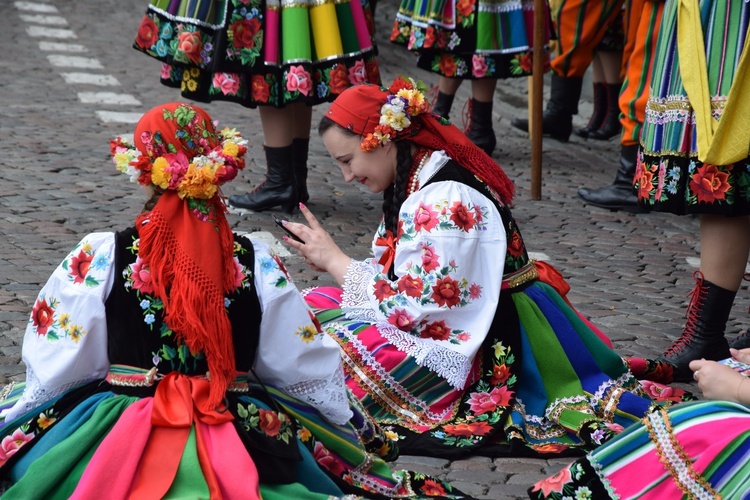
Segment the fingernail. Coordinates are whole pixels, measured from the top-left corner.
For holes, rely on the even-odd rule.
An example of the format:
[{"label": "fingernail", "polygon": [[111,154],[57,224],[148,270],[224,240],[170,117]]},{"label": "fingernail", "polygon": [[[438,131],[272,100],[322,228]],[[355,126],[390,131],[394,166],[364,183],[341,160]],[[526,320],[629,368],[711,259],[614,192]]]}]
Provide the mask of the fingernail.
[{"label": "fingernail", "polygon": [[287,220],[283,220],[281,221],[282,225],[286,226],[288,223],[288,221]]},{"label": "fingernail", "polygon": [[306,209],[306,206],[301,202],[300,201],[299,206],[302,209]]},{"label": "fingernail", "polygon": [[285,242],[289,241],[289,238],[286,236],[284,236],[282,237]]}]

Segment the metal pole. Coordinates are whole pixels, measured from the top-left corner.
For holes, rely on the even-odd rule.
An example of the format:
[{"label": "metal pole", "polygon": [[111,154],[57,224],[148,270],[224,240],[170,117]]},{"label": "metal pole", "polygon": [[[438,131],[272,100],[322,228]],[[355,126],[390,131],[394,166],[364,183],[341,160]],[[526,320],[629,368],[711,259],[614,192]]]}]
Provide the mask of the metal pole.
[{"label": "metal pole", "polygon": [[542,166],[542,118],[543,84],[545,51],[546,11],[546,0],[534,0],[533,58],[532,73],[532,82],[530,100],[531,115],[530,120],[530,130],[532,147],[531,156],[531,196],[533,200],[541,200]]}]

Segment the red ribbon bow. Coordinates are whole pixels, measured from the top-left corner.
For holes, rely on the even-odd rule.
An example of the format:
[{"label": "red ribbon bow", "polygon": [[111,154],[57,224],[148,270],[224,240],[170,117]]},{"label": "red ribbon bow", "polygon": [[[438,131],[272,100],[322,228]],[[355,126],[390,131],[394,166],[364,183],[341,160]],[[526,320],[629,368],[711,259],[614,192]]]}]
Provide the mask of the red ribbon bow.
[{"label": "red ribbon bow", "polygon": [[386,230],[386,237],[380,237],[376,239],[375,244],[378,246],[384,246],[386,247],[378,263],[382,265],[385,272],[389,271],[393,263],[395,256],[395,247],[396,241],[391,230]]}]

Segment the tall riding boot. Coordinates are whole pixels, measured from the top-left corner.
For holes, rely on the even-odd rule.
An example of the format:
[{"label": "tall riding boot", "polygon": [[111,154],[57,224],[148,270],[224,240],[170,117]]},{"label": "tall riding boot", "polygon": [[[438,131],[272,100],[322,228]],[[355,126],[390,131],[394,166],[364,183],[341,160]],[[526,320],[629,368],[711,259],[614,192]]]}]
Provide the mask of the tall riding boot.
[{"label": "tall riding boot", "polygon": [[634,190],[633,183],[636,168],[638,149],[638,145],[621,146],[620,165],[614,181],[610,186],[592,190],[585,188],[578,189],[578,194],[583,200],[592,205],[613,210],[621,210],[633,213],[641,213],[647,210],[640,207]]},{"label": "tall riding boot", "polygon": [[[567,142],[572,131],[572,116],[578,113],[578,104],[581,96],[583,77],[561,77],[553,73],[551,77],[551,90],[550,99],[543,114],[542,128],[543,134],[551,137],[562,142]],[[514,118],[511,122],[512,126],[526,132],[529,132],[528,119]]]},{"label": "tall riding boot", "polygon": [[696,286],[691,294],[690,303],[687,310],[687,320],[682,335],[657,359],[675,364],[674,381],[687,381],[691,379],[692,373],[688,366],[691,360],[704,358],[710,360],[719,360],[729,357],[729,345],[724,335],[726,324],[732,307],[736,292],[724,289],[704,279],[701,271],[696,271],[693,275],[696,281]]},{"label": "tall riding boot", "polygon": [[309,148],[309,139],[295,138],[292,144],[292,157],[293,171],[296,189],[299,200],[303,203],[307,203],[309,199],[309,195],[306,183],[308,170],[307,163]]},{"label": "tall riding boot", "polygon": [[230,206],[257,211],[264,211],[280,205],[284,213],[291,214],[298,203],[293,170],[293,145],[277,148],[264,146],[267,168],[266,180],[250,193],[241,195],[234,195],[229,197]]},{"label": "tall riding boot", "polygon": [[588,137],[597,140],[608,140],[621,134],[622,130],[622,125],[620,121],[619,97],[622,84],[618,83],[614,84],[606,84],[606,114],[598,130],[592,130]]},{"label": "tall riding boot", "polygon": [[470,102],[470,107],[469,111],[470,115],[469,123],[466,132],[467,137],[477,146],[483,150],[490,156],[494,150],[497,142],[492,125],[492,112],[493,102],[482,102],[472,98]]},{"label": "tall riding boot", "polygon": [[449,115],[455,96],[446,94],[438,90],[436,99],[432,107],[432,112],[446,119],[449,119]]},{"label": "tall riding boot", "polygon": [[607,111],[606,107],[607,103],[606,100],[607,96],[606,91],[606,83],[602,82],[593,82],[593,109],[592,114],[588,123],[585,128],[580,128],[575,131],[576,135],[583,138],[588,138],[590,133],[599,129],[603,122]]}]

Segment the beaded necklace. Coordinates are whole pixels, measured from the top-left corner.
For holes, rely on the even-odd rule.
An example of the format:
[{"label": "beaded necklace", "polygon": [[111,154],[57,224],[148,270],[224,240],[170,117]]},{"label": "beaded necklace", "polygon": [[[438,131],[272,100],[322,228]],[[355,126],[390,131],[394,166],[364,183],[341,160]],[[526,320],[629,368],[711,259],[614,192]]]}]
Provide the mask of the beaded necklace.
[{"label": "beaded necklace", "polygon": [[419,176],[423,168],[430,156],[428,148],[419,148],[412,157],[412,164],[417,166],[411,174],[407,186],[407,197],[419,189]]}]

